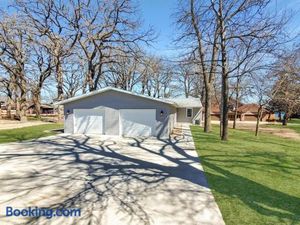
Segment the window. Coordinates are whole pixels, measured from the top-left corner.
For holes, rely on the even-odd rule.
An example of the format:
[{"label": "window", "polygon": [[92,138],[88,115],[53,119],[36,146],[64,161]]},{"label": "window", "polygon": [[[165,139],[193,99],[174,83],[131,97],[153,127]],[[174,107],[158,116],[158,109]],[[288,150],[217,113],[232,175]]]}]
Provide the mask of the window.
[{"label": "window", "polygon": [[187,108],[186,111],[186,116],[187,118],[191,118],[192,116],[192,108]]}]

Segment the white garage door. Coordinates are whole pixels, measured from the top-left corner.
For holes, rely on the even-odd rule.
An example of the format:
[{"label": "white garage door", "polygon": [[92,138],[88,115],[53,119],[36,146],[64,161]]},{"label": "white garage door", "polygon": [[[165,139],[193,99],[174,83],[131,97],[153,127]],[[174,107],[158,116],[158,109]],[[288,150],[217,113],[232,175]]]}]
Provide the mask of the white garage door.
[{"label": "white garage door", "polygon": [[74,109],[74,133],[85,134],[103,134],[103,126],[104,110],[98,109]]},{"label": "white garage door", "polygon": [[154,109],[123,109],[121,110],[120,111],[120,134],[123,136],[133,137],[138,136],[152,136],[155,134],[156,114],[156,110]]}]

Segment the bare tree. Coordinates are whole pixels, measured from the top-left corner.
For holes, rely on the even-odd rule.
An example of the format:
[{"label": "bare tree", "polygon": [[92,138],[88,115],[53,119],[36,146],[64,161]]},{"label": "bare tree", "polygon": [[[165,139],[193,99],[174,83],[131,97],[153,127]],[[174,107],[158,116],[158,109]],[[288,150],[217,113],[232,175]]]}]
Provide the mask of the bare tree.
[{"label": "bare tree", "polygon": [[72,58],[68,60],[68,64],[67,62],[64,69],[64,87],[63,85],[64,90],[65,98],[69,98],[73,97],[79,92],[83,90],[84,84],[85,75],[84,72],[85,71],[84,66],[81,60],[78,60],[77,57],[76,58]]},{"label": "bare tree", "polygon": [[[187,47],[191,53],[195,55],[194,59],[198,69],[198,75],[203,77],[205,91],[204,112],[204,132],[211,132],[211,107],[213,88],[213,84],[215,79],[219,52],[218,37],[219,39],[219,23],[211,12],[210,5],[204,4],[203,2],[195,0],[190,0],[188,1],[180,1],[179,8],[177,14],[177,21],[178,27],[182,34],[177,38],[176,42],[180,44],[180,43],[184,42],[185,47]],[[191,43],[190,45],[186,46],[186,43]]]},{"label": "bare tree", "polygon": [[111,1],[71,1],[72,9],[72,14],[67,17],[70,24],[72,25],[78,36],[77,47],[81,50],[87,65],[86,82],[90,91],[96,90],[102,79],[105,65],[110,64],[115,62],[115,58],[124,55],[124,53],[130,52],[139,45],[140,42],[148,43],[153,37],[153,32],[151,28],[145,32],[140,32],[140,24],[139,18],[135,19],[131,16],[136,14],[136,7],[128,0],[113,0]]},{"label": "bare tree", "polygon": [[[253,57],[253,55],[262,53],[266,51],[269,52],[272,50],[276,49],[276,39],[279,35],[284,22],[283,17],[276,15],[272,15],[267,12],[267,7],[271,1],[267,0],[251,1],[243,0],[233,1],[224,0],[212,1],[212,9],[217,19],[220,29],[218,30],[219,34],[219,39],[221,54],[221,66],[222,88],[222,125],[221,140],[228,140],[228,98],[229,94],[228,89],[229,85],[228,81],[231,73],[232,73],[249,58]],[[245,46],[246,51],[239,61],[237,65],[233,65],[229,58],[232,49],[236,48],[242,44]]]},{"label": "bare tree", "polygon": [[[21,15],[22,18],[32,24],[32,29],[36,36],[42,37],[47,44],[47,48],[51,51],[52,59],[54,66],[54,71],[57,84],[57,100],[63,100],[63,65],[66,58],[70,56],[72,48],[75,44],[77,37],[76,33],[72,32],[67,25],[68,24],[65,18],[65,14],[69,12],[69,8],[67,4],[62,1],[44,0],[43,1],[37,0],[15,0],[14,5]],[[62,108],[60,105],[58,108],[58,119],[61,120],[63,115]]]},{"label": "bare tree", "polygon": [[139,71],[140,63],[141,65],[142,56],[140,56],[138,52],[133,52],[133,54],[127,54],[123,56],[121,56],[115,57],[115,62],[108,64],[106,73],[104,73],[104,79],[105,85],[117,87],[126,90],[132,91],[134,87],[135,86],[140,82],[141,76]]},{"label": "bare tree", "polygon": [[[236,129],[236,124],[238,113],[239,104],[245,96],[249,95],[252,84],[251,86],[252,81],[251,74],[262,70],[267,69],[269,62],[264,61],[264,54],[256,54],[248,55],[248,46],[243,46],[245,45],[241,44],[235,47],[232,51],[231,57],[231,61],[232,67],[236,67],[236,69],[232,71],[229,78],[232,81],[233,91],[231,94],[235,98],[234,112],[233,129]],[[245,58],[243,57],[248,56]]]},{"label": "bare tree", "polygon": [[30,49],[31,55],[29,65],[29,70],[30,76],[28,76],[28,83],[31,94],[31,96],[34,106],[37,118],[41,117],[41,92],[45,82],[50,76],[54,68],[52,55],[50,54],[51,50],[48,49],[48,45],[43,43],[44,40],[33,39],[34,41],[31,42]]},{"label": "bare tree", "polygon": [[197,74],[194,63],[190,58],[186,58],[179,62],[176,68],[176,80],[178,84],[178,87],[181,91],[183,88],[183,92],[186,98],[190,97],[188,96],[193,96],[198,97],[201,93],[201,88],[200,81],[199,81],[201,77]]},{"label": "bare tree", "polygon": [[268,77],[264,74],[259,72],[257,73],[251,73],[252,83],[252,96],[256,99],[258,106],[257,116],[256,123],[255,136],[258,136],[259,130],[259,124],[261,120],[263,112],[264,111],[266,106],[269,104],[272,94],[271,87],[272,89],[271,80],[272,76],[268,76],[269,78],[270,79],[265,79]]},{"label": "bare tree", "polygon": [[280,112],[284,112],[285,113],[283,121],[283,125],[287,125],[288,120],[292,114],[298,112],[300,108],[300,52],[298,47],[292,51],[283,55],[280,55],[271,73],[275,75],[276,79],[272,91],[273,92],[272,99],[270,103],[273,109],[275,109]]},{"label": "bare tree", "polygon": [[159,57],[155,56],[148,55],[148,56],[143,57],[142,68],[140,68],[141,77],[140,80],[142,88],[141,92],[144,94],[146,93],[148,96],[157,97],[155,98],[167,97],[170,95],[170,91],[169,87],[173,77],[173,70],[169,64],[163,59]]},{"label": "bare tree", "polygon": [[[13,104],[14,106],[13,91],[13,84],[14,84],[12,80],[10,80],[11,78],[10,76],[6,77],[5,78],[4,72],[2,77],[0,77],[0,92],[4,93],[6,97],[6,114],[7,118],[13,119],[13,115],[11,112]],[[1,115],[2,117],[2,114]]]},{"label": "bare tree", "polygon": [[0,65],[5,72],[9,75],[9,81],[13,84],[6,87],[12,88],[12,91],[15,96],[16,110],[16,114],[18,118],[22,121],[26,121],[27,99],[27,89],[26,70],[25,65],[28,58],[28,45],[30,38],[26,30],[27,25],[25,21],[18,20],[17,17],[4,15],[0,21]]}]

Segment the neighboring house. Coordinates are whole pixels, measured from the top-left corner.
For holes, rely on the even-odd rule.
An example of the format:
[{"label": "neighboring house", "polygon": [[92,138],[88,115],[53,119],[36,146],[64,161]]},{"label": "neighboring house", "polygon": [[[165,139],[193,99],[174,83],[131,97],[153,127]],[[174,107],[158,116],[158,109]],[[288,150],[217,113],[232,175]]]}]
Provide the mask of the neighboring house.
[{"label": "neighboring house", "polygon": [[220,106],[217,104],[213,104],[211,108],[211,120],[212,120],[216,121],[215,120],[219,121],[220,119]]},{"label": "neighboring house", "polygon": [[65,118],[64,129],[66,133],[102,134],[109,135],[132,136],[147,136],[166,137],[171,134],[175,123],[183,122],[186,123],[196,123],[197,119],[199,124],[202,117],[202,107],[200,99],[187,99],[183,100],[177,99],[160,99],[134,93],[111,87],[107,87],[81,96],[75,97],[56,103],[58,105],[64,105],[64,112]]},{"label": "neighboring house", "polygon": [[[40,111],[42,115],[51,115],[55,114],[55,111],[53,106],[49,104],[41,104],[40,107]],[[35,106],[32,102],[32,105],[31,103],[27,110],[27,114],[32,115],[32,114],[36,114],[35,110]]]},{"label": "neighboring house", "polygon": [[[250,104],[242,104],[237,110],[237,119],[240,121],[255,121],[257,120],[258,112],[259,105],[255,104],[256,103],[252,103]],[[263,110],[261,121],[273,121],[276,119],[274,113],[270,111],[268,111],[265,107]],[[220,120],[220,110],[218,105],[213,105],[211,114],[212,120]],[[235,111],[233,109],[228,111],[228,119],[230,120],[234,120]]]},{"label": "neighboring house", "polygon": [[[0,96],[0,103],[1,111],[0,109],[1,114],[0,117],[5,118],[7,118],[7,114],[8,106],[7,101],[8,103],[8,98],[5,96]],[[16,113],[16,109],[15,105],[11,105],[11,115],[15,115]]]},{"label": "neighboring house", "polygon": [[0,106],[2,110],[6,110],[7,97],[3,96],[0,96]]},{"label": "neighboring house", "polygon": [[[220,118],[220,106],[217,104],[213,104],[211,110],[211,120],[218,120],[219,122]],[[233,107],[231,104],[228,111],[228,119],[230,120],[234,120],[235,111],[234,113],[233,108]],[[239,115],[238,113],[238,117],[239,119]]]},{"label": "neighboring house", "polygon": [[[41,104],[40,108],[41,110],[41,114],[44,115],[55,115],[56,112],[52,104]],[[3,96],[0,96],[0,109],[2,117],[7,117],[7,113],[8,107],[7,103],[8,101],[7,97]],[[36,114],[34,104],[32,103],[28,103],[29,106],[27,107],[26,114],[30,116],[30,115],[34,115]],[[14,115],[16,114],[16,106],[17,105],[13,104],[11,106],[11,114]]]},{"label": "neighboring house", "polygon": [[[253,103],[251,104],[245,104],[239,107],[237,111],[238,111],[238,116],[241,121],[256,121],[258,116],[258,112],[259,106],[258,104]],[[261,117],[261,121],[273,121],[275,120],[275,116],[274,113],[269,111],[265,108],[263,108],[262,116]]]}]

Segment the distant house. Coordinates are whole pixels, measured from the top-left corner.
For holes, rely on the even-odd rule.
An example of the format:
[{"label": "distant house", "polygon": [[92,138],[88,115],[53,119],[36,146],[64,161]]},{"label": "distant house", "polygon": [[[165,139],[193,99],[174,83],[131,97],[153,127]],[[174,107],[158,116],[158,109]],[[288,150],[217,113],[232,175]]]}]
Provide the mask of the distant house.
[{"label": "distant house", "polygon": [[[8,117],[7,111],[8,109],[8,104],[7,106],[8,100],[9,99],[5,96],[0,96],[0,105],[1,109],[0,107],[1,111],[0,109],[1,114],[0,117],[4,118]],[[11,108],[10,109],[11,115],[15,115],[16,113],[16,109],[15,105],[11,105]]]},{"label": "distant house", "polygon": [[217,104],[213,104],[211,110],[211,120],[215,120],[219,121],[220,119],[220,106]]},{"label": "distant house", "polygon": [[[218,120],[219,122],[220,118],[220,105],[216,104],[214,104],[212,105],[211,114],[211,120]],[[231,104],[229,105],[228,116],[229,120],[234,120],[234,116],[235,114],[233,104]]]},{"label": "distant house", "polygon": [[[238,109],[238,113],[240,121],[255,121],[257,120],[259,105],[253,103],[251,104],[245,104],[239,107]],[[274,113],[269,111],[265,108],[264,107],[262,114],[261,121],[273,121],[275,120],[275,116]]]},{"label": "distant house", "polygon": [[[55,111],[53,105],[49,104],[41,104],[40,109],[41,114],[44,115],[51,115],[55,114]],[[36,114],[35,107],[34,103],[30,104],[27,110],[27,114],[31,115]]]},{"label": "distant house", "polygon": [[7,97],[3,96],[0,96],[0,106],[2,110],[5,110],[6,109]]},{"label": "distant house", "polygon": [[[255,121],[257,120],[259,105],[255,104],[256,103],[252,103],[250,104],[241,104],[241,105],[237,110],[237,119],[240,121]],[[275,119],[275,114],[264,108],[263,111],[261,121],[274,121]],[[214,120],[220,120],[220,106],[216,104],[215,103],[212,107],[211,115],[211,119]],[[229,120],[234,120],[235,113],[235,109],[230,109],[228,112],[228,116]]]},{"label": "distant house", "polygon": [[[8,117],[8,103],[7,105],[8,100],[6,96],[0,96],[0,106],[1,116],[4,118]],[[41,115],[53,115],[56,113],[55,110],[54,106],[50,104],[41,104],[40,109],[41,111]],[[26,114],[30,116],[30,115],[34,115],[36,114],[35,109],[35,105],[32,103],[28,103]],[[16,115],[16,105],[14,104],[12,104],[10,110],[11,110],[11,114],[14,118],[14,115]]]}]

